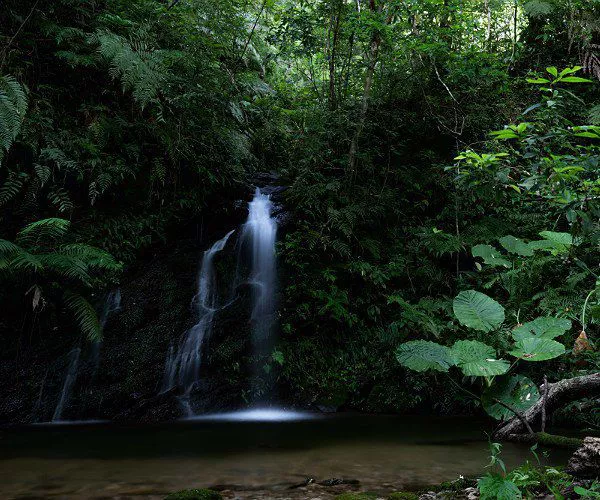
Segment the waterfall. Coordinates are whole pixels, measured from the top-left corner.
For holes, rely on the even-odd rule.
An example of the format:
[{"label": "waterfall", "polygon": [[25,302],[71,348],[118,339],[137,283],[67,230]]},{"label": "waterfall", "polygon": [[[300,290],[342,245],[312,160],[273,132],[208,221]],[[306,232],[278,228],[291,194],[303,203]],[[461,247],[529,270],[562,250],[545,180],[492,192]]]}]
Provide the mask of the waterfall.
[{"label": "waterfall", "polygon": [[272,208],[272,203],[269,195],[263,194],[257,187],[252,201],[249,204],[249,212],[248,219],[243,228],[243,240],[249,241],[251,256],[250,282],[256,286],[253,296],[252,322],[253,340],[255,354],[263,354],[270,348],[271,333],[274,322],[275,304],[276,274],[275,245],[277,226],[275,219],[271,216]]},{"label": "waterfall", "polygon": [[[52,422],[61,421],[62,414],[71,397],[72,390],[78,377],[81,352],[81,347],[77,347],[69,353],[69,365],[65,377],[61,393],[53,415]],[[100,323],[103,330],[110,315],[121,309],[121,293],[120,288],[112,291],[107,295],[100,318]],[[91,385],[94,379],[98,369],[100,358],[100,351],[102,340],[92,342],[89,354],[88,363],[91,363],[92,369],[91,381],[87,382]],[[91,393],[91,387],[88,389]]]},{"label": "waterfall", "polygon": [[73,386],[77,377],[79,360],[81,351],[81,348],[74,348],[69,354],[70,360],[66,375],[59,400],[54,412],[52,420],[54,422],[61,420],[63,410],[70,397]]},{"label": "waterfall", "polygon": [[[187,398],[198,379],[204,341],[210,334],[215,311],[218,309],[218,297],[213,263],[215,255],[223,250],[229,238],[236,230],[232,230],[206,250],[203,255],[198,280],[198,289],[194,301],[198,318],[198,322],[183,335],[177,354],[171,345],[166,360],[161,392],[164,392],[176,386],[183,387],[184,394]],[[188,400],[183,402],[188,414],[191,413]]]},{"label": "waterfall", "polygon": [[[100,318],[100,324],[103,331],[111,314],[120,310],[121,306],[121,291],[119,287],[118,289],[113,290],[107,295]],[[92,341],[90,356],[93,368],[94,377],[98,369],[100,358],[100,351],[102,343],[102,340]]]},{"label": "waterfall", "polygon": [[271,213],[273,206],[269,195],[263,193],[257,188],[251,201],[248,206],[248,217],[241,229],[235,274],[231,288],[231,294],[226,304],[220,304],[213,260],[217,253],[223,250],[234,230],[229,232],[204,252],[199,271],[197,292],[193,301],[198,319],[196,324],[184,333],[177,349],[171,344],[166,355],[160,394],[177,387],[183,392],[179,399],[187,416],[194,416],[190,399],[192,391],[199,379],[204,345],[212,332],[215,313],[233,302],[236,288],[240,283],[242,269],[249,271],[248,282],[253,285],[251,312],[253,354],[259,359],[270,352],[275,312],[276,271],[275,248],[277,225]]}]

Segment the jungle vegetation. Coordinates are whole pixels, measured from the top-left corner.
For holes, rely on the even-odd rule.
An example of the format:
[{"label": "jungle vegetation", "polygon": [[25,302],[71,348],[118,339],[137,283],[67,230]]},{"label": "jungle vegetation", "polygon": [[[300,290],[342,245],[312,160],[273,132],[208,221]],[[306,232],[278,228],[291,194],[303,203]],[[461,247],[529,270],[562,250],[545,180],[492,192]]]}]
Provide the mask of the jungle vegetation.
[{"label": "jungle vegetation", "polygon": [[[597,375],[600,359],[596,346],[600,316],[600,4],[592,0],[62,0],[5,0],[0,11],[0,214],[1,328],[5,341],[49,335],[60,325],[93,340],[103,336],[97,314],[98,298],[142,265],[156,247],[176,247],[181,226],[217,207],[227,207],[258,172],[275,172],[284,186],[289,221],[277,246],[282,278],[277,378],[283,387],[313,403],[372,411],[480,411],[502,420],[530,410],[554,382]],[[583,427],[598,428],[598,385],[587,396],[566,402]]]}]

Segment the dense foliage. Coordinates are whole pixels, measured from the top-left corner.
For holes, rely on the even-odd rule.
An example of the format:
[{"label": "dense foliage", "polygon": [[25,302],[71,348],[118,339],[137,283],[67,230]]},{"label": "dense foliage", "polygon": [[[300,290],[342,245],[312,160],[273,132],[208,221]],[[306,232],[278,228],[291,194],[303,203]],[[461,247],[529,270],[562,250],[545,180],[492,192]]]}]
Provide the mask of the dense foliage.
[{"label": "dense foliage", "polygon": [[[0,262],[3,304],[13,312],[0,319],[0,327],[12,336],[49,335],[59,324],[93,339],[101,337],[97,298],[147,264],[158,248],[176,248],[190,221],[224,217],[257,172],[275,172],[287,189],[284,203],[288,216],[277,248],[281,270],[280,335],[275,354],[278,380],[285,393],[306,403],[380,411],[452,410],[479,402],[498,419],[509,416],[496,400],[519,406],[545,376],[552,380],[598,371],[600,360],[593,347],[600,317],[599,261],[600,229],[600,98],[599,5],[591,0],[422,0],[222,0],[61,0],[49,2],[7,0],[0,14]],[[223,371],[237,370],[236,359],[225,359]]]}]

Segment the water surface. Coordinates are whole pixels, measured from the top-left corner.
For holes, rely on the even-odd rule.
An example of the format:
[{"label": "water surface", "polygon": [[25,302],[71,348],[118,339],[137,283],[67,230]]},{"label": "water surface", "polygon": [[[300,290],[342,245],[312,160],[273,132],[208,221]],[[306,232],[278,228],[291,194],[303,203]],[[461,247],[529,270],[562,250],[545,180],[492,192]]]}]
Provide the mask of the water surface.
[{"label": "water surface", "polygon": [[[192,487],[216,487],[224,491],[226,498],[329,498],[350,487],[382,494],[455,479],[460,475],[475,476],[483,474],[489,449],[483,433],[486,423],[471,419],[442,419],[375,416],[340,416],[305,419],[274,420],[245,418],[197,419],[162,426],[142,427],[125,427],[112,424],[40,426],[1,432],[0,437],[0,498],[64,498],[68,499],[133,498],[162,498],[169,492]],[[506,444],[503,449],[503,458],[509,467],[534,459],[526,446]],[[359,481],[360,485],[332,487],[318,486],[294,487],[311,477],[317,482],[335,478]],[[547,461],[558,466],[566,461],[566,455],[551,455]]]}]

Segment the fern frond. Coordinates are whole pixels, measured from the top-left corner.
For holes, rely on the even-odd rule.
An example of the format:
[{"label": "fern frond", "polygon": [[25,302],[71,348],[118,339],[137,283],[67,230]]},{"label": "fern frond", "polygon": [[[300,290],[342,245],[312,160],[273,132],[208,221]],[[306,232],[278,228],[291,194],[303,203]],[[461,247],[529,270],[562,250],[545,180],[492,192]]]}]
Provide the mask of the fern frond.
[{"label": "fern frond", "polygon": [[64,245],[60,247],[60,254],[72,257],[86,263],[87,266],[100,269],[107,271],[117,272],[121,270],[121,264],[117,262],[111,254],[99,248],[84,244],[76,244]]},{"label": "fern frond", "polygon": [[58,253],[51,253],[47,254],[39,255],[39,259],[43,264],[48,272],[70,280],[78,281],[87,286],[89,286],[91,282],[91,276],[89,275],[86,263],[78,259],[66,255],[62,255]]},{"label": "fern frond", "polygon": [[13,255],[20,252],[25,251],[21,247],[7,240],[0,239],[0,255],[4,257]]},{"label": "fern frond", "polygon": [[149,50],[144,43],[129,42],[122,37],[107,31],[96,33],[93,40],[99,44],[98,51],[102,57],[110,63],[109,75],[114,79],[120,79],[125,91],[131,91],[135,99],[142,109],[157,98],[159,92],[167,78],[167,69],[164,63],[165,52],[160,50]]},{"label": "fern frond", "polygon": [[27,109],[27,97],[24,88],[18,83],[16,79],[10,76],[0,77],[0,161],[4,152],[8,150],[20,131],[22,122]]},{"label": "fern frond", "polygon": [[73,204],[67,191],[63,188],[57,188],[52,191],[48,194],[48,198],[57,208],[59,212],[64,213],[70,213],[73,209]]},{"label": "fern frond", "polygon": [[35,244],[42,240],[53,240],[58,239],[65,235],[69,229],[70,225],[70,221],[60,218],[47,218],[29,224],[18,233],[16,241],[20,243]]},{"label": "fern frond", "polygon": [[5,270],[12,273],[17,272],[26,272],[41,273],[43,270],[43,263],[37,256],[21,249],[21,251],[14,256],[8,263],[8,268]]},{"label": "fern frond", "polygon": [[96,312],[90,303],[81,295],[67,290],[64,295],[64,302],[66,306],[72,313],[82,332],[87,335],[88,339],[91,341],[99,341],[102,337],[102,328]]},{"label": "fern frond", "polygon": [[28,180],[29,176],[24,172],[11,172],[3,185],[0,189],[0,206],[3,206],[18,195],[26,181]]},{"label": "fern frond", "polygon": [[596,105],[590,109],[589,114],[588,113],[590,123],[597,126],[600,125],[600,104]]}]

